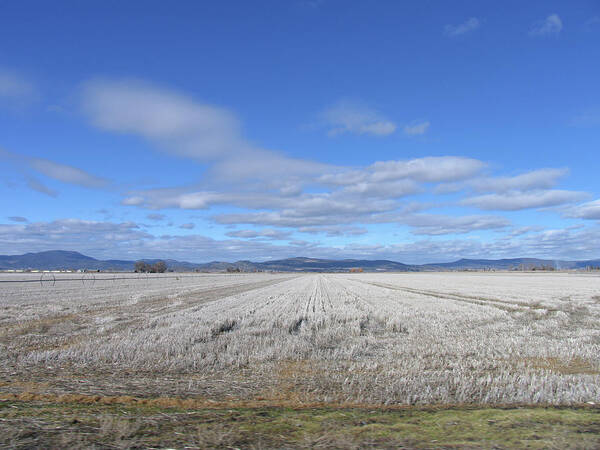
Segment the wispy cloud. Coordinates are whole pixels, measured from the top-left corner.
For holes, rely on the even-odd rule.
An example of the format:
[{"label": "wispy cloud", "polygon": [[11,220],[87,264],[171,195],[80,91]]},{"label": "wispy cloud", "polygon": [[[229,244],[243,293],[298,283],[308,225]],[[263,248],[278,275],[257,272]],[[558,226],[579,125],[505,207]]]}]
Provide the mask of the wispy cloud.
[{"label": "wispy cloud", "polygon": [[26,183],[29,188],[38,192],[42,193],[51,197],[58,197],[58,192],[53,189],[48,187],[34,177],[28,176],[26,179]]},{"label": "wispy cloud", "polygon": [[584,23],[584,29],[589,32],[599,29],[600,29],[600,16],[593,16]]},{"label": "wispy cloud", "polygon": [[66,183],[80,186],[88,188],[102,188],[108,186],[108,180],[91,174],[81,169],[68,165],[59,163],[45,159],[39,158],[27,158],[29,166],[34,170],[50,178]]},{"label": "wispy cloud", "polygon": [[475,17],[471,17],[464,22],[457,25],[453,25],[449,24],[444,27],[444,35],[451,37],[455,37],[466,34],[475,30],[479,28],[481,24],[480,20]]},{"label": "wispy cloud", "polygon": [[401,220],[404,223],[414,227],[413,234],[420,235],[464,234],[479,230],[495,230],[508,227],[510,223],[506,218],[495,216],[477,216],[479,215],[454,216],[427,214],[414,214],[406,217]]},{"label": "wispy cloud", "polygon": [[328,136],[335,136],[348,133],[349,134],[380,136],[386,136],[394,133],[398,126],[393,122],[385,117],[380,113],[368,107],[355,102],[345,101],[341,101],[321,112],[320,118],[328,129]]},{"label": "wispy cloud", "polygon": [[93,175],[81,169],[68,165],[55,162],[47,159],[31,157],[4,150],[0,148],[0,158],[14,165],[20,172],[24,174],[28,186],[35,190],[54,197],[58,194],[56,191],[45,186],[42,182],[37,179],[37,175],[43,175],[54,180],[73,185],[89,188],[95,188],[99,189],[108,187],[110,183],[107,179]]},{"label": "wispy cloud", "polygon": [[275,181],[278,176],[285,182],[297,174],[317,173],[323,169],[323,164],[288,157],[280,153],[252,145],[242,136],[240,124],[235,116],[226,109],[200,102],[180,93],[135,80],[93,80],[84,84],[81,95],[82,109],[92,123],[102,129],[115,132],[133,134],[145,138],[161,151],[181,157],[190,158],[199,162],[212,164],[209,175],[220,177],[224,175],[238,180],[264,176],[264,168],[268,165],[271,169],[271,179]]},{"label": "wispy cloud", "polygon": [[409,136],[422,135],[426,133],[430,126],[430,122],[428,120],[423,122],[415,122],[408,125],[404,126],[403,130],[405,134]]},{"label": "wispy cloud", "polygon": [[36,92],[34,85],[23,77],[11,72],[0,69],[0,100],[5,99],[22,102],[23,101],[29,101],[35,98]]},{"label": "wispy cloud", "polygon": [[423,182],[442,182],[455,181],[472,177],[483,169],[487,165],[485,162],[472,158],[453,156],[443,156],[439,157],[426,157],[409,160],[391,161],[384,161],[376,162],[369,167],[367,172],[371,172],[374,181],[385,181],[396,179],[408,178]]},{"label": "wispy cloud", "polygon": [[563,25],[561,18],[556,14],[551,14],[544,19],[535,23],[532,27],[529,33],[532,36],[536,36],[540,37],[557,35],[562,31]]},{"label": "wispy cloud", "polygon": [[510,192],[484,195],[468,198],[460,202],[464,205],[473,206],[483,210],[493,210],[514,211],[528,209],[541,208],[555,206],[577,202],[585,198],[588,194],[582,192],[563,190],[539,190],[541,191],[521,192]]},{"label": "wispy cloud", "polygon": [[546,189],[554,187],[558,182],[558,180],[568,175],[569,171],[567,168],[543,168],[510,177],[490,177],[475,179],[470,182],[471,186],[478,191],[497,192],[504,192],[517,190],[524,191],[538,189]]},{"label": "wispy cloud", "polygon": [[82,91],[82,101],[83,109],[93,124],[103,129],[116,132],[137,134],[164,146],[167,151],[183,156],[205,160],[209,160],[227,153],[249,150],[250,146],[241,138],[239,124],[236,118],[225,109],[193,101],[184,95],[135,80],[94,80],[85,84]]},{"label": "wispy cloud", "polygon": [[441,194],[455,193],[465,190],[473,190],[480,193],[484,192],[503,193],[511,192],[515,193],[549,189],[557,185],[560,179],[566,177],[570,172],[568,168],[542,168],[520,174],[513,176],[495,176],[488,174],[481,176],[476,176],[464,181],[452,182],[445,182],[438,185],[434,188],[434,193]]},{"label": "wispy cloud", "polygon": [[311,9],[316,9],[320,8],[323,4],[325,0],[300,0],[297,4],[298,6]]},{"label": "wispy cloud", "polygon": [[276,240],[285,240],[290,238],[292,233],[290,231],[286,231],[274,229],[270,229],[250,230],[247,229],[243,230],[239,230],[228,232],[225,234],[230,237],[243,238],[265,239]]},{"label": "wispy cloud", "polygon": [[600,126],[600,108],[589,108],[582,111],[578,114],[574,116],[570,122],[570,125],[577,127],[593,127]]},{"label": "wispy cloud", "polygon": [[367,233],[367,229],[362,227],[342,226],[333,225],[329,226],[323,226],[301,227],[297,230],[302,233],[315,234],[324,234],[328,237],[341,236],[356,236],[363,235]]},{"label": "wispy cloud", "polygon": [[28,222],[28,219],[24,217],[20,216],[12,216],[8,217],[8,219],[14,222],[25,223],[23,222]]},{"label": "wispy cloud", "polygon": [[157,213],[151,213],[146,216],[147,219],[154,221],[162,221],[166,219],[166,215]]}]

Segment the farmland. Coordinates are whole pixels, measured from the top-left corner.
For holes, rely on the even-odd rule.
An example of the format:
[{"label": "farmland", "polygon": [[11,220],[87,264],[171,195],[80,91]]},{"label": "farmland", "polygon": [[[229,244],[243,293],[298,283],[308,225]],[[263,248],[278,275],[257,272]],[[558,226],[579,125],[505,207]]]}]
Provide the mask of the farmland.
[{"label": "farmland", "polygon": [[480,407],[517,405],[571,407],[600,403],[600,276],[582,273],[496,273],[266,274],[167,274],[163,275],[57,274],[52,278],[38,274],[0,274],[0,296],[0,356],[2,360],[0,390],[7,401],[29,400],[129,405],[136,403],[150,407],[199,408],[377,408]]}]

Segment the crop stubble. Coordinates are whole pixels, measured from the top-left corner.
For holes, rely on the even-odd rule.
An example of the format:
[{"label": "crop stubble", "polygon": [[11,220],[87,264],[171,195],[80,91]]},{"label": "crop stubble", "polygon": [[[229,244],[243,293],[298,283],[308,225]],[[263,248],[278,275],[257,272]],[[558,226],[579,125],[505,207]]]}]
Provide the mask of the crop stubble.
[{"label": "crop stubble", "polygon": [[[600,278],[592,275],[567,273],[537,274],[489,273],[412,273],[402,274],[218,274],[143,277],[138,280],[111,280],[109,275],[99,275],[94,283],[58,280],[54,286],[35,283],[0,283],[0,355],[2,362],[0,391],[7,393],[78,394],[107,396],[168,397],[194,397],[203,401],[283,405],[335,404],[342,405],[523,404],[566,405],[600,401]],[[18,274],[1,277],[24,277],[28,275]]]}]

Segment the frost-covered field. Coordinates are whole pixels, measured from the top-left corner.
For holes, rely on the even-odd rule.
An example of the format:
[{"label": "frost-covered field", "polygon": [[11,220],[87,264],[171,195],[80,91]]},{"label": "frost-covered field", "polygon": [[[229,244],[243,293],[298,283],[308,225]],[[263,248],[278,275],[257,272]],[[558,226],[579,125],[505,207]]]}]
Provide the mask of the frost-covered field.
[{"label": "frost-covered field", "polygon": [[97,275],[95,281],[75,274],[56,274],[73,281],[39,281],[40,275],[0,275],[0,281],[35,278],[31,283],[0,283],[0,353],[4,390],[43,389],[50,392],[73,392],[145,395],[167,394],[225,400],[390,404],[475,403],[559,403],[600,402],[600,276],[588,274],[556,273],[405,273],[399,274],[192,274],[142,277],[115,281],[110,274]]}]

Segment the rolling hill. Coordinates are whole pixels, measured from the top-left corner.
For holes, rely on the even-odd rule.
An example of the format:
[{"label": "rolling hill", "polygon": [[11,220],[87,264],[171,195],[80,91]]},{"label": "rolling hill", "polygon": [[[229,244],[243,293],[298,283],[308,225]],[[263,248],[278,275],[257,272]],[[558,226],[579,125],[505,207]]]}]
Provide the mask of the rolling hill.
[{"label": "rolling hill", "polygon": [[[230,270],[238,270],[243,272],[256,271],[315,272],[344,272],[354,268],[361,268],[365,272],[420,271],[484,270],[508,270],[522,268],[526,269],[548,267],[559,269],[583,269],[590,266],[600,267],[600,259],[583,261],[548,260],[531,258],[500,259],[496,260],[478,259],[461,259],[454,262],[410,265],[388,260],[363,260],[351,259],[335,260],[299,257],[262,262],[251,262],[253,261],[194,263],[167,259],[165,261],[169,270],[180,271],[198,271],[220,272]],[[0,270],[23,269],[54,270],[74,269],[95,270],[132,271],[135,261],[125,260],[100,260],[72,251],[55,250],[35,253],[28,253],[21,255],[0,255]],[[152,264],[159,259],[144,259],[143,261]]]}]

